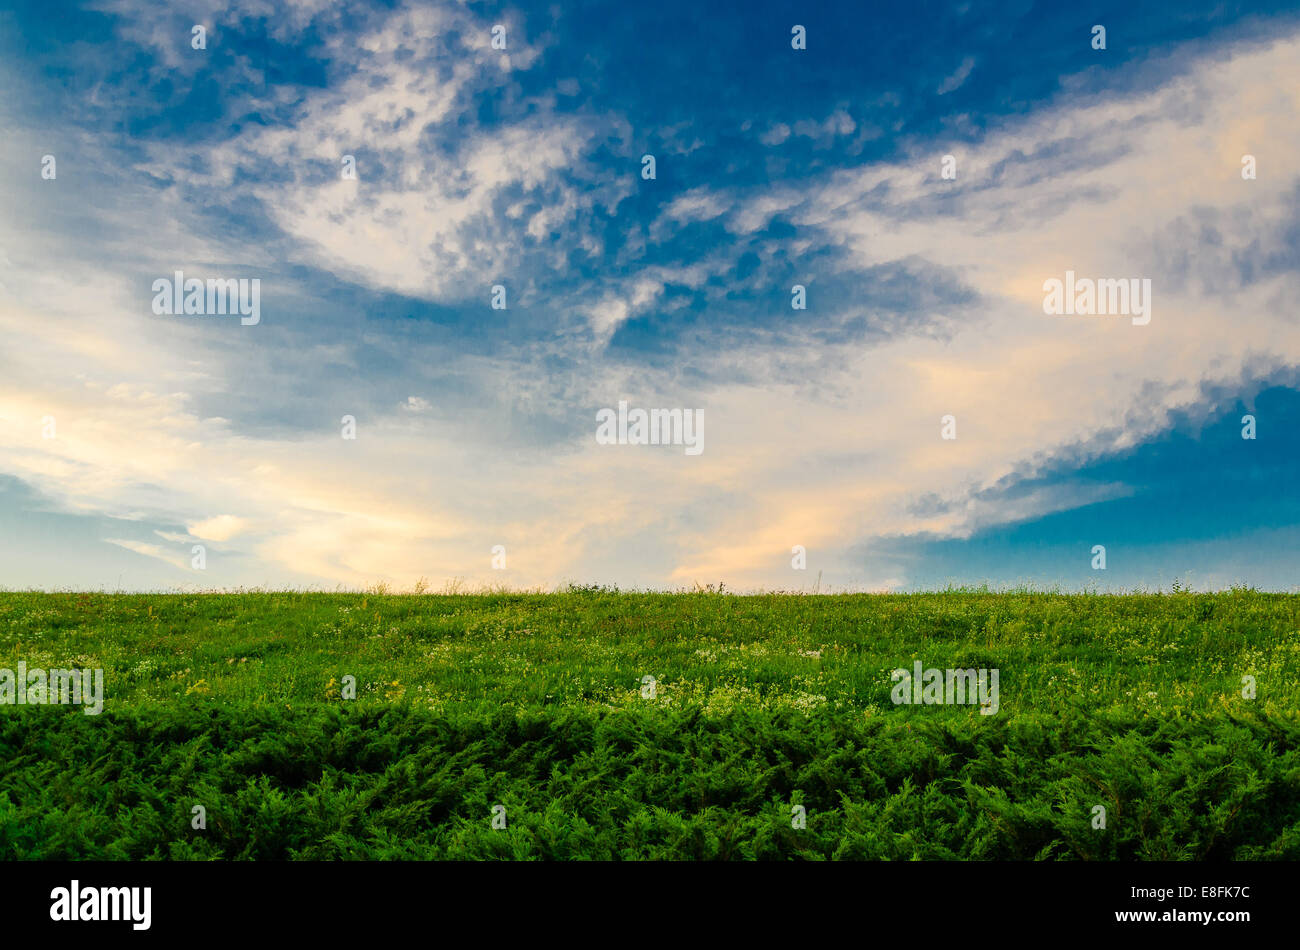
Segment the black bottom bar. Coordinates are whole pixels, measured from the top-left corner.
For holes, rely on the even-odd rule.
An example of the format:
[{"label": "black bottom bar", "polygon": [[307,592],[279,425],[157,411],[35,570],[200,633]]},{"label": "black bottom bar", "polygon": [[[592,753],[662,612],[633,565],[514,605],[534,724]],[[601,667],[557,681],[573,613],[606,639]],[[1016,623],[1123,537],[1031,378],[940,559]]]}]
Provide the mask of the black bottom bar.
[{"label": "black bottom bar", "polygon": [[[786,928],[819,929],[837,922],[873,939],[888,935],[948,941],[957,934],[983,937],[1056,934],[1165,934],[1178,941],[1193,933],[1226,940],[1259,928],[1284,926],[1294,913],[1294,864],[1084,864],[1080,863],[722,864],[191,863],[138,864],[88,863],[8,863],[0,866],[0,906],[15,934],[44,929],[82,934],[249,936],[367,938],[400,922],[420,927],[429,937],[459,924],[488,933],[516,932],[529,936],[601,933],[648,939],[689,925],[692,938],[710,932],[767,936]],[[148,929],[136,929],[131,917],[144,918],[143,892],[102,892],[103,888],[149,888]],[[52,913],[71,918],[74,879],[79,915],[118,916],[119,920],[52,920]]]}]

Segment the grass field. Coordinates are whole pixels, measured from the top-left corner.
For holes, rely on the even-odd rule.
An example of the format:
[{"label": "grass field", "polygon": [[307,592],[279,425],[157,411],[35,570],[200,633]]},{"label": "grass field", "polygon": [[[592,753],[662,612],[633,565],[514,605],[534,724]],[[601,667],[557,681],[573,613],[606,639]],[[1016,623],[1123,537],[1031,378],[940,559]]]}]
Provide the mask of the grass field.
[{"label": "grass field", "polygon": [[[1300,859],[1300,596],[1250,592],[1122,596],[963,592],[898,596],[635,594],[595,589],[553,594],[431,595],[264,593],[147,595],[0,593],[0,668],[103,668],[105,704],[97,717],[70,706],[0,705],[0,858],[139,859],[427,858]],[[895,705],[891,670],[925,667],[1000,671],[998,711],[984,716],[977,705]],[[193,828],[195,805],[204,808],[206,828]],[[1243,677],[1253,677],[1254,698],[1243,696]]]}]

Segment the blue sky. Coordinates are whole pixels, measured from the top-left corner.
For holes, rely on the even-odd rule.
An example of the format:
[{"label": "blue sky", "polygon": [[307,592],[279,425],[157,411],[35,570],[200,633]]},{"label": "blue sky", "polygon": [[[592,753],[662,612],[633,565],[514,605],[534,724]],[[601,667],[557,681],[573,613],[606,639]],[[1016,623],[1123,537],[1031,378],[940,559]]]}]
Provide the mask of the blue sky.
[{"label": "blue sky", "polygon": [[[570,581],[671,588],[721,582],[735,588],[900,590],[983,583],[1083,588],[1296,586],[1300,236],[1300,18],[1294,4],[763,4],[350,4],[253,2],[154,5],[112,0],[78,6],[19,3],[0,11],[0,330],[0,586],[147,589],[443,583],[548,587]],[[188,277],[259,280],[261,319],[154,313],[152,282],[180,270]],[[1044,314],[1044,282],[1066,275],[1152,281],[1151,317]],[[689,409],[704,420],[704,447],[597,444],[596,413],[626,400],[632,407]],[[1092,569],[1094,545],[1106,546],[1107,570]],[[1256,439],[1241,438],[1244,414],[1256,417]]]}]

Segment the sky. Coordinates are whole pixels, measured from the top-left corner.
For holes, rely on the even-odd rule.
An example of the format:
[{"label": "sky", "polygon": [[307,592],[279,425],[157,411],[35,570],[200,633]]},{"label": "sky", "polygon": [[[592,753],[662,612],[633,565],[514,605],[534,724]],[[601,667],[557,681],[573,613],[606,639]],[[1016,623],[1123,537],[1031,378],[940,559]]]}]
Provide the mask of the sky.
[{"label": "sky", "polygon": [[[91,2],[9,2],[0,12],[0,588],[128,590],[494,586],[550,589],[572,583],[660,589],[899,591],[978,585],[1107,590],[1300,586],[1300,9],[1293,3],[678,3],[561,3]],[[696,426],[692,438],[602,438],[597,420],[619,408],[676,410]],[[1134,292],[1124,312],[1047,312],[1051,281],[1121,281]],[[158,284],[244,280],[246,311],[176,313]]]}]

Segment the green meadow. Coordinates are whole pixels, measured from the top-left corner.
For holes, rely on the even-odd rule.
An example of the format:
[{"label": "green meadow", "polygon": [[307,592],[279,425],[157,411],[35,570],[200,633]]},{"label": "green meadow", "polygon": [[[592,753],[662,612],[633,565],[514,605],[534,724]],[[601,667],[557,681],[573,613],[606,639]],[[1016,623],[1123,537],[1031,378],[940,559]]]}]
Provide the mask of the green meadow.
[{"label": "green meadow", "polygon": [[[1300,596],[1246,591],[1130,595],[962,592],[912,595],[662,594],[572,589],[554,594],[221,593],[207,594],[0,593],[0,669],[103,669],[103,712],[94,716],[73,705],[0,705],[0,857],[8,859],[910,859],[1262,860],[1300,857]],[[924,668],[998,670],[997,710],[987,716],[978,704],[897,705],[891,671]]]}]

